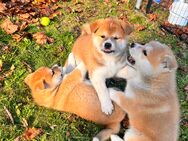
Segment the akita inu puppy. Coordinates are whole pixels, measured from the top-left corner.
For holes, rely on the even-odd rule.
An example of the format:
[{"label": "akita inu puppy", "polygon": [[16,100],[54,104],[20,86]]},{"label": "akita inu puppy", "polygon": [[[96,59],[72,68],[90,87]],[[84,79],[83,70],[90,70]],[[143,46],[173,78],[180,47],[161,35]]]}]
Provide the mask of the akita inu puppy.
[{"label": "akita inu puppy", "polygon": [[[130,127],[125,133],[124,140],[127,141],[176,141],[178,137],[179,121],[179,105],[176,90],[176,75],[177,63],[175,57],[172,52],[170,48],[165,45],[155,41],[152,41],[145,45],[136,44],[132,44],[130,50],[130,54],[132,59],[129,58],[128,65],[124,71],[127,77],[131,72],[131,76],[127,80],[127,85],[125,93],[116,91],[111,88],[109,92],[112,100],[114,101],[123,109],[128,113],[130,123]],[[121,141],[122,139],[115,135],[111,136],[112,141]]]},{"label": "akita inu puppy", "polygon": [[128,36],[133,30],[131,25],[127,22],[121,20],[110,18],[105,19],[100,19],[95,22],[90,24],[86,24],[83,26],[82,35],[78,38],[74,44],[72,51],[76,61],[76,65],[83,61],[85,67],[88,72],[90,80],[94,87],[97,92],[99,100],[101,104],[101,108],[104,113],[108,114],[112,114],[113,106],[105,82],[106,78],[114,77],[118,71],[125,66],[126,62],[126,47],[128,40]]},{"label": "akita inu puppy", "polygon": [[42,67],[38,69],[34,72],[28,75],[25,79],[25,83],[28,85],[32,92],[32,96],[35,102],[39,105],[57,110],[64,112],[68,112],[73,113],[87,120],[89,120],[99,124],[106,125],[105,129],[98,133],[95,138],[100,139],[100,141],[103,141],[109,138],[111,134],[115,134],[119,132],[120,128],[120,122],[124,119],[125,113],[120,107],[115,104],[115,109],[112,114],[108,116],[101,111],[100,104],[98,97],[95,90],[92,86],[85,83],[83,79],[84,70],[82,68],[83,64],[79,64],[74,70],[65,76],[62,73],[62,68],[56,65],[51,69],[46,67]]}]

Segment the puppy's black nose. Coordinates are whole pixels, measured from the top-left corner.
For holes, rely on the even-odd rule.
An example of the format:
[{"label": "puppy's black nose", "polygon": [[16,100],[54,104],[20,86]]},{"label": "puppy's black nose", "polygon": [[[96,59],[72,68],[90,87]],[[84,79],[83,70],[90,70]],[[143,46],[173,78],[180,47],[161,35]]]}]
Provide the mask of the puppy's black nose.
[{"label": "puppy's black nose", "polygon": [[135,47],[135,43],[131,43],[130,48],[134,48]]},{"label": "puppy's black nose", "polygon": [[112,45],[113,44],[107,42],[107,44],[106,42],[104,46],[105,48],[106,49],[110,49]]}]

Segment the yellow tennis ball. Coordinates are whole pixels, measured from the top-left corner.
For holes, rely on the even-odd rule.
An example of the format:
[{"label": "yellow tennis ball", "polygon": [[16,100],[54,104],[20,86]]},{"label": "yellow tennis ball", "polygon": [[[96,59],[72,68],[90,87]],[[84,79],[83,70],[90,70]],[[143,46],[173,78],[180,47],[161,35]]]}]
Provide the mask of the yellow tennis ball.
[{"label": "yellow tennis ball", "polygon": [[47,17],[42,17],[40,20],[41,25],[46,26],[48,26],[50,23],[50,19]]}]

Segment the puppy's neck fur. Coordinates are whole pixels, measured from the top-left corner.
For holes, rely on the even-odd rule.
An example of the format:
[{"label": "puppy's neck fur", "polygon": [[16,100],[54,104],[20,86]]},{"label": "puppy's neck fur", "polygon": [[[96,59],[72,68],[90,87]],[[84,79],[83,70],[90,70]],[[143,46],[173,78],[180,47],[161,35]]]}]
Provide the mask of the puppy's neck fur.
[{"label": "puppy's neck fur", "polygon": [[129,87],[130,87],[134,88],[132,90],[136,92],[139,91],[141,91],[145,93],[150,93],[158,95],[160,94],[165,95],[171,95],[176,93],[176,85],[175,76],[175,72],[170,72],[172,73],[163,73],[155,77],[150,77],[144,76],[140,74],[136,74],[138,75],[134,78],[130,80],[127,81],[129,81],[128,83]]}]

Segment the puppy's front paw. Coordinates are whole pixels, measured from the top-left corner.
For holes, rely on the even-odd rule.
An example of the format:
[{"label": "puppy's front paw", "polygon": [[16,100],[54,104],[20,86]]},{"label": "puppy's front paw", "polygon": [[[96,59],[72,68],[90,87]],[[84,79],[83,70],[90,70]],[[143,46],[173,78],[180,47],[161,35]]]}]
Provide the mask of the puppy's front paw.
[{"label": "puppy's front paw", "polygon": [[92,141],[101,141],[96,137],[94,137]]},{"label": "puppy's front paw", "polygon": [[123,141],[121,138],[116,135],[111,135],[111,141]]},{"label": "puppy's front paw", "polygon": [[112,103],[110,99],[109,101],[107,101],[103,103],[101,103],[102,112],[103,112],[107,115],[113,114],[112,113],[112,112],[114,108]]}]

